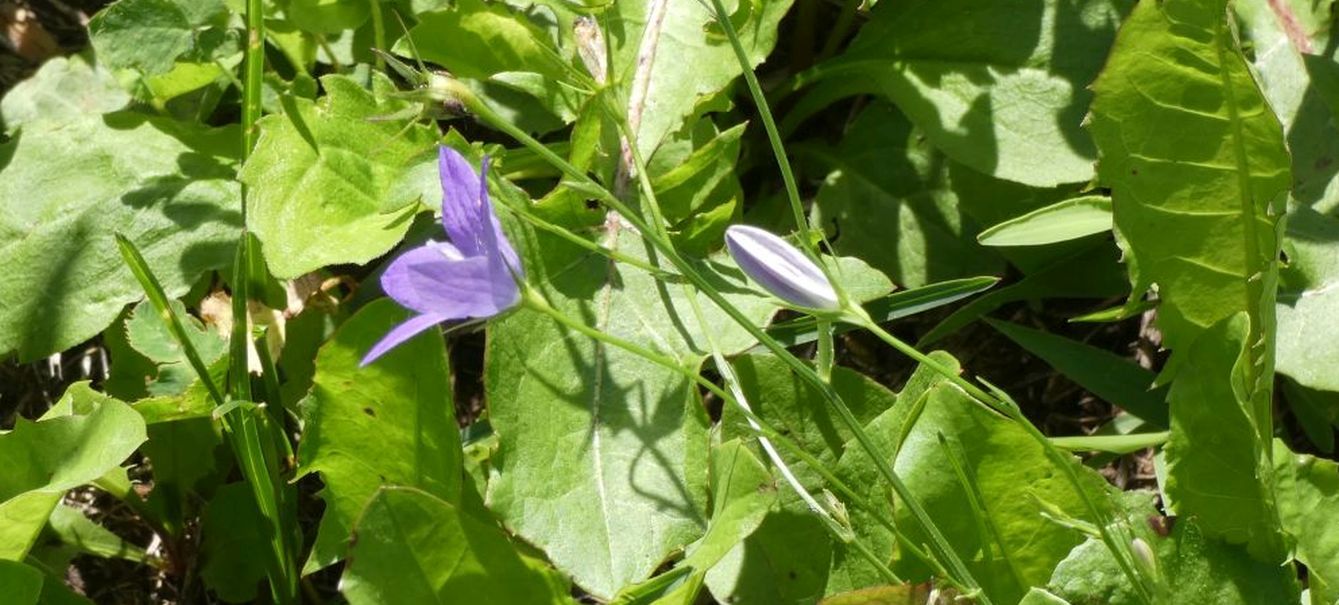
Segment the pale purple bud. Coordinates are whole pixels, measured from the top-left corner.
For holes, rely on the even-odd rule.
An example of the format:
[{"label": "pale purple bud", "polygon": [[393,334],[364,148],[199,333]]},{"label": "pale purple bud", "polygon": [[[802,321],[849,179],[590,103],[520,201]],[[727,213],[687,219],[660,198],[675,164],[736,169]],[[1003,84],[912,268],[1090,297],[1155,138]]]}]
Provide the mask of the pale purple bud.
[{"label": "pale purple bud", "polygon": [[726,242],[731,256],[745,273],[770,293],[791,304],[801,307],[829,310],[835,310],[841,307],[836,292],[824,273],[809,257],[777,235],[759,228],[745,225],[733,225],[726,230]]}]

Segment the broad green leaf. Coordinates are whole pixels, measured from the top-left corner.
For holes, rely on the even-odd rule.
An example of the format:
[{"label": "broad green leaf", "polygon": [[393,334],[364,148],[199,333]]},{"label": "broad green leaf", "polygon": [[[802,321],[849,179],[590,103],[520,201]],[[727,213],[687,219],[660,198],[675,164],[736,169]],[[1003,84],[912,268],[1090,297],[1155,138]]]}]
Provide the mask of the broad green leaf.
[{"label": "broad green leaf", "polygon": [[1092,195],[1068,199],[995,225],[984,230],[976,238],[985,246],[1030,246],[1050,244],[1110,231],[1112,227],[1112,217],[1110,199],[1103,196]]},{"label": "broad green leaf", "polygon": [[523,13],[505,3],[476,0],[457,0],[451,7],[419,15],[419,22],[408,34],[414,45],[402,40],[395,50],[408,57],[415,48],[423,60],[443,65],[453,76],[483,80],[504,72],[531,72],[544,76],[552,83],[569,81],[567,63],[546,33]]},{"label": "broad green leaf", "polygon": [[16,605],[36,605],[41,594],[44,582],[44,575],[37,569],[17,561],[0,560],[0,594],[4,595],[7,602]]},{"label": "broad green leaf", "polygon": [[[491,424],[500,438],[486,500],[510,530],[541,549],[583,589],[605,600],[626,585],[648,578],[669,553],[698,539],[706,528],[707,418],[695,390],[684,376],[626,351],[567,330],[541,313],[522,310],[492,323],[485,380]],[[706,356],[706,340],[680,285],[657,282],[648,274],[541,233],[523,240],[512,239],[524,250],[527,278],[558,310],[603,331],[675,358],[687,368],[697,368]],[[738,270],[719,264],[722,275],[712,278],[748,316],[761,325],[775,310],[767,299],[748,294]],[[752,338],[700,295],[708,328],[723,351],[731,354],[752,345]],[[647,253],[645,241],[614,220],[601,236],[601,244],[644,259]]]},{"label": "broad green leaf", "polygon": [[377,4],[353,0],[286,0],[285,17],[300,29],[319,34],[335,34],[345,30],[356,29],[368,20],[371,15],[371,9]]},{"label": "broad green leaf", "polygon": [[1280,531],[1280,519],[1274,492],[1269,435],[1261,435],[1269,420],[1254,408],[1248,390],[1252,387],[1248,320],[1244,312],[1219,323],[1201,336],[1189,351],[1183,351],[1177,377],[1170,389],[1171,436],[1165,449],[1167,465],[1165,491],[1172,504],[1171,509],[1181,516],[1194,516],[1205,534],[1238,544],[1246,544],[1252,554],[1264,561],[1282,562],[1286,552]]},{"label": "broad green leaf", "polygon": [[264,523],[250,487],[244,482],[226,484],[218,489],[207,505],[201,518],[201,579],[222,600],[233,603],[251,603],[257,596],[266,577],[265,553],[269,548],[269,540],[264,534]]},{"label": "broad green leaf", "polygon": [[[743,72],[729,41],[715,23],[709,3],[689,2],[667,2],[655,46],[655,59],[650,71],[644,111],[636,138],[643,157],[650,158],[664,139],[690,121],[704,103],[722,91]],[[648,8],[660,2],[653,0],[631,0],[613,4],[602,19],[612,59],[609,71],[627,98],[632,86],[640,52],[649,22]],[[770,0],[765,2],[746,1],[726,2],[734,11],[730,16],[753,67],[761,63],[777,42],[777,25],[790,8],[793,0]]]},{"label": "broad green leaf", "polygon": [[[743,123],[717,134],[704,143],[684,150],[686,155],[670,153],[671,140],[662,145],[648,169],[653,176],[652,184],[665,217],[672,223],[681,221],[713,206],[721,196],[719,189],[724,189],[728,198],[739,187],[736,172],[740,151],[740,141],[745,129]],[[701,120],[698,125],[711,125],[710,120]]]},{"label": "broad green leaf", "polygon": [[707,573],[706,584],[717,600],[723,603],[815,603],[824,593],[832,551],[832,541],[822,523],[797,502],[793,505],[769,514],[755,531]]},{"label": "broad green leaf", "polygon": [[0,353],[17,351],[20,359],[30,360],[69,348],[106,328],[126,305],[144,295],[117,251],[112,235],[119,232],[139,246],[170,296],[180,295],[204,272],[229,265],[239,226],[239,189],[232,176],[237,130],[214,129],[126,113],[27,123],[17,137],[0,147],[0,255],[6,259],[7,277],[0,285]]},{"label": "broad green leaf", "polygon": [[1253,63],[1262,90],[1286,132],[1292,159],[1293,188],[1290,195],[1296,203],[1323,212],[1331,212],[1339,203],[1339,167],[1334,160],[1339,154],[1339,126],[1336,122],[1336,112],[1339,108],[1339,63],[1334,62],[1330,45],[1330,32],[1333,22],[1332,3],[1301,0],[1240,0],[1232,4],[1242,27],[1242,34],[1254,46]]},{"label": "broad green leaf", "polygon": [[732,440],[713,448],[711,456],[711,474],[710,478],[713,508],[707,530],[702,539],[687,548],[685,558],[681,565],[693,568],[698,574],[707,571],[758,527],[776,502],[778,486],[774,479],[754,454],[738,440]]},{"label": "broad green leaf", "polygon": [[910,2],[880,2],[871,12],[869,20],[845,54],[821,71],[837,78],[868,78],[867,88],[893,100],[938,148],[957,161],[989,175],[1041,187],[1088,181],[1093,177],[1094,146],[1080,127],[1091,95],[1085,89],[1102,65],[1127,2],[1120,0],[1013,0],[994,2],[984,7],[973,0],[919,0]]},{"label": "broad green leaf", "polygon": [[1287,264],[1281,271],[1277,305],[1278,327],[1277,362],[1279,371],[1306,387],[1328,391],[1339,391],[1339,379],[1332,370],[1330,361],[1339,355],[1339,328],[1333,320],[1339,301],[1339,256],[1334,243],[1339,240],[1339,220],[1304,207],[1293,208],[1288,220]]},{"label": "broad green leaf", "polygon": [[1313,603],[1333,603],[1339,599],[1339,534],[1332,521],[1339,512],[1339,464],[1312,456],[1294,453],[1281,440],[1275,439],[1273,443],[1276,486],[1280,512],[1284,528],[1296,541],[1294,556],[1307,567],[1309,587]]},{"label": "broad green leaf", "polygon": [[27,123],[44,119],[74,119],[87,114],[103,114],[123,108],[132,99],[109,72],[79,55],[56,57],[45,62],[33,76],[13,86],[0,100],[0,117],[6,133],[13,133],[15,129]]},{"label": "broad green leaf", "polygon": [[[995,602],[1017,602],[1030,587],[1044,584],[1055,566],[1083,539],[1079,533],[1048,520],[1042,512],[1062,511],[1071,518],[1086,519],[1090,516],[1083,500],[1037,442],[1018,425],[979,404],[956,387],[920,367],[916,381],[899,395],[897,405],[869,424],[866,431],[887,451],[897,452],[894,467]],[[848,484],[867,491],[865,498],[889,513],[912,541],[919,544],[927,540],[902,505],[894,509],[882,494],[876,471],[863,450],[848,448],[835,470]],[[863,561],[839,550],[828,591],[855,589],[879,583]],[[1105,479],[1073,458],[1066,461],[1077,474],[1088,497],[1103,507],[1109,491]],[[856,531],[886,553],[894,547],[891,536],[866,513],[851,512]],[[901,553],[894,571],[910,581],[924,579],[927,574],[919,561]],[[956,364],[953,359],[939,352],[941,363]],[[964,470],[966,485],[959,477],[955,464]]]},{"label": "broad green leaf", "polygon": [[[778,358],[769,354],[749,354],[734,358],[733,364],[740,387],[753,410],[774,429],[781,432],[823,462],[832,466],[839,459],[853,435],[832,409],[813,388],[802,381]],[[833,368],[831,385],[848,405],[859,422],[867,423],[894,405],[896,395],[872,379],[856,371],[839,366]],[[747,425],[746,419],[736,407],[727,405],[722,411],[721,430],[724,439],[751,439],[756,435]],[[822,479],[813,471],[797,464],[793,469],[806,486],[818,489]]]},{"label": "broad green leaf", "polygon": [[147,74],[165,73],[170,70],[175,60],[196,48],[196,29],[209,21],[224,16],[227,10],[222,0],[187,1],[179,0],[120,0],[95,15],[88,23],[90,41],[102,63],[111,68],[132,68]]},{"label": "broad green leaf", "polygon": [[521,555],[499,527],[477,519],[429,493],[410,488],[392,487],[379,489],[358,520],[348,563],[340,583],[341,590],[352,605],[375,605],[467,603],[517,605],[572,602],[566,588],[542,562]]},{"label": "broad green leaf", "polygon": [[1166,0],[1140,3],[1123,26],[1106,69],[1096,83],[1090,128],[1101,152],[1099,176],[1112,189],[1115,224],[1127,256],[1135,301],[1149,288],[1157,288],[1158,320],[1164,346],[1174,352],[1163,379],[1175,378],[1170,398],[1172,436],[1167,447],[1167,493],[1179,515],[1195,515],[1206,535],[1248,545],[1250,552],[1265,561],[1282,562],[1284,554],[1270,478],[1275,292],[1277,282],[1281,207],[1290,186],[1290,161],[1279,122],[1263,96],[1235,40],[1225,1]]},{"label": "broad green leaf", "polygon": [[[1210,603],[1226,605],[1252,605],[1268,603],[1299,603],[1298,591],[1291,567],[1261,562],[1248,555],[1241,547],[1228,545],[1206,537],[1197,526],[1194,519],[1177,518],[1169,536],[1162,537],[1152,531],[1147,520],[1162,519],[1152,505],[1152,494],[1135,490],[1122,495],[1126,517],[1125,525],[1154,552],[1160,582],[1156,603]],[[1074,604],[1136,605],[1144,602],[1137,598],[1106,546],[1097,538],[1091,538],[1074,549],[1057,567],[1047,586],[1050,592]]]},{"label": "broad green leaf", "polygon": [[19,419],[13,431],[0,435],[0,468],[7,469],[0,477],[0,559],[19,560],[25,554],[65,491],[94,480],[114,470],[145,441],[145,426],[139,415],[127,405],[111,398],[91,404],[93,410],[75,415],[62,415],[35,422]]},{"label": "broad green leaf", "polygon": [[367,367],[359,368],[361,357],[387,332],[410,315],[387,298],[369,304],[345,322],[317,354],[314,384],[310,395],[302,402],[304,433],[298,449],[299,475],[318,472],[325,486],[322,496],[327,506],[306,568],[309,573],[342,559],[356,518],[381,485],[400,485],[420,488],[448,502],[458,502],[462,483],[461,450],[445,349],[439,333],[433,329],[409,341]]},{"label": "broad green leaf", "polygon": [[1057,335],[1005,322],[987,319],[987,323],[1026,350],[1045,361],[1063,375],[1100,398],[1123,409],[1156,426],[1166,427],[1168,420],[1166,390],[1162,388],[1154,389],[1155,374],[1126,359],[1101,349]]},{"label": "broad green leaf", "polygon": [[[1188,346],[1201,333],[1224,318],[1245,310],[1251,318],[1251,346],[1272,346],[1279,214],[1290,184],[1289,159],[1279,122],[1266,103],[1233,37],[1224,0],[1170,0],[1163,2],[1142,1],[1123,25],[1109,63],[1096,82],[1090,129],[1100,151],[1099,178],[1112,189],[1115,223],[1125,249],[1136,300],[1155,285],[1159,296],[1158,321],[1165,346],[1174,351]],[[1252,382],[1262,382],[1273,371],[1263,348],[1251,357],[1262,369]]]},{"label": "broad green leaf", "polygon": [[[813,158],[826,169],[831,170],[816,198],[819,225],[830,231],[836,253],[861,258],[903,287],[916,287],[936,281],[994,273],[1003,268],[999,256],[981,249],[974,239],[977,228],[959,207],[960,197],[951,182],[944,157],[936,152],[898,111],[881,103],[862,111],[837,149],[817,146],[800,147],[796,153]],[[1019,186],[999,192],[1009,197],[1021,193]]]},{"label": "broad green leaf", "polygon": [[[414,165],[434,161],[434,130],[418,123],[411,126],[368,120],[404,107],[403,101],[379,103],[374,95],[346,76],[330,75],[321,80],[328,95],[314,103],[303,98],[294,99],[292,112],[264,117],[259,124],[261,134],[256,148],[238,177],[248,186],[248,226],[261,241],[269,268],[276,278],[292,278],[331,264],[364,263],[387,252],[406,233],[418,196],[396,187]],[[388,81],[378,75],[373,85],[379,89],[390,88]]]}]

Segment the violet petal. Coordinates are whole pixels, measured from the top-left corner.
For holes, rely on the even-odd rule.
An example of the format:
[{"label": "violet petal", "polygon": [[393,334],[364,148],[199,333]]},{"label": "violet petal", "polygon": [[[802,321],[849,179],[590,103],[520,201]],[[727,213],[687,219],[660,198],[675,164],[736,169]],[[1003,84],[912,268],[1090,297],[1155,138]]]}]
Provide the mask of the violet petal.
[{"label": "violet petal", "polygon": [[735,225],[727,228],[726,243],[732,257],[745,273],[770,293],[792,304],[802,307],[822,309],[837,309],[839,305],[837,294],[821,269],[801,251],[778,236],[760,228],[743,225]]},{"label": "violet petal", "polygon": [[382,276],[381,283],[384,292],[403,306],[420,313],[431,314],[451,319],[491,316],[500,312],[515,302],[519,295],[516,284],[508,275],[505,283],[500,282],[490,269],[488,257],[480,256],[462,258],[454,247],[448,244],[433,243],[406,252],[392,262]]},{"label": "violet petal", "polygon": [[367,352],[360,363],[360,367],[366,366],[400,344],[444,321],[446,318],[429,314],[415,316],[398,325],[390,331]]}]

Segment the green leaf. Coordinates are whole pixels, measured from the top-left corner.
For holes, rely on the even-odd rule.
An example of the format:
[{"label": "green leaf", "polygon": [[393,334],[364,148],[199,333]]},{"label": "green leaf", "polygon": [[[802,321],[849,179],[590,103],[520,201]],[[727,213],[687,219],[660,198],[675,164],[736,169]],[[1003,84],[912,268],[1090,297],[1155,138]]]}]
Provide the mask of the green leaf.
[{"label": "green leaf", "polygon": [[81,552],[104,558],[117,558],[138,563],[145,563],[147,554],[143,548],[130,543],[103,527],[95,523],[78,510],[66,505],[60,505],[53,510],[49,520],[49,527],[62,543],[76,547]]},{"label": "green leaf", "polygon": [[1057,335],[1001,321],[986,319],[987,323],[1026,350],[1046,362],[1067,378],[1106,401],[1121,408],[1158,427],[1166,427],[1169,422],[1165,388],[1154,389],[1155,374],[1126,359],[1101,349]]},{"label": "green leaf", "polygon": [[821,521],[797,503],[769,514],[758,528],[742,543],[738,545],[707,573],[706,583],[713,596],[722,603],[815,603],[823,593],[827,580],[832,550],[832,542]]},{"label": "green leaf", "polygon": [[[959,206],[960,198],[951,181],[946,160],[936,152],[898,111],[885,104],[875,104],[862,111],[837,149],[817,146],[797,147],[797,153],[813,158],[831,171],[817,195],[817,224],[835,229],[834,248],[838,254],[859,257],[903,287],[915,287],[942,280],[995,273],[1004,265],[998,256],[982,250],[975,240],[976,227]],[[1003,185],[1000,203],[1027,194],[1022,187]]]},{"label": "green leaf", "polygon": [[342,325],[318,353],[312,393],[301,403],[305,429],[298,449],[299,475],[318,472],[325,486],[322,496],[327,505],[306,569],[310,573],[343,558],[355,519],[381,485],[416,486],[450,503],[459,501],[462,478],[462,457],[446,353],[439,331],[431,330],[403,344],[373,364],[360,369],[361,357],[394,326],[410,316],[387,298],[370,303]]},{"label": "green leaf", "polygon": [[[677,131],[698,112],[702,104],[722,91],[743,72],[729,41],[715,24],[709,6],[696,2],[668,2],[660,29],[649,80],[644,112],[635,138],[644,158],[650,158],[666,137]],[[649,19],[648,12],[654,0],[633,0],[614,3],[601,22],[607,31],[606,42],[611,48],[610,72],[628,99],[639,54]],[[766,2],[738,2],[734,13],[730,15],[753,67],[758,66],[771,51],[777,40],[777,25],[790,8],[793,0],[771,0]]]},{"label": "green leaf", "polygon": [[869,78],[868,87],[894,101],[938,148],[957,161],[988,175],[1041,187],[1091,180],[1094,146],[1080,128],[1090,97],[1085,88],[1100,69],[1127,3],[1121,0],[1010,0],[983,5],[973,0],[919,0],[910,2],[881,2],[871,12],[869,21],[839,60],[822,70],[838,78]]},{"label": "green leaf", "polygon": [[[1123,494],[1127,527],[1154,552],[1159,578],[1157,603],[1210,603],[1228,605],[1250,605],[1268,603],[1299,603],[1295,577],[1290,567],[1261,562],[1248,555],[1241,547],[1228,545],[1204,536],[1192,518],[1177,518],[1168,537],[1159,536],[1151,530],[1147,520],[1160,519],[1149,492],[1135,491]],[[1076,547],[1057,567],[1047,586],[1050,592],[1075,604],[1136,605],[1140,603],[1106,546],[1095,537]]]},{"label": "green leaf", "polygon": [[45,62],[33,76],[13,86],[0,100],[0,114],[7,134],[11,134],[22,125],[43,119],[75,119],[83,115],[108,113],[124,107],[132,99],[109,72],[78,55],[67,57],[55,57]]},{"label": "green leaf", "polygon": [[[435,161],[434,130],[420,124],[403,127],[395,123],[370,121],[371,117],[388,114],[403,106],[403,102],[382,103],[348,76],[330,75],[320,80],[329,95],[314,103],[297,97],[291,111],[262,118],[259,123],[261,133],[256,148],[238,177],[248,186],[248,226],[260,240],[271,272],[278,278],[292,278],[331,264],[364,263],[387,252],[406,234],[418,195],[396,186],[418,164]],[[391,85],[383,76],[376,76],[374,86],[387,90]]]},{"label": "green leaf", "polygon": [[266,553],[270,547],[268,539],[264,534],[264,522],[251,489],[244,481],[221,486],[215,493],[202,515],[200,532],[202,536],[201,555],[203,560],[200,575],[204,582],[222,600],[233,603],[251,603],[257,596],[266,577]]},{"label": "green leaf", "polygon": [[90,41],[103,64],[113,69],[130,68],[149,74],[165,73],[170,70],[175,60],[196,48],[195,28],[227,12],[222,0],[183,2],[179,0],[119,0],[93,17],[88,24]]},{"label": "green leaf", "polygon": [[687,555],[681,564],[702,573],[710,569],[736,545],[740,543],[758,527],[776,502],[778,486],[761,462],[738,440],[732,440],[713,448],[711,456],[711,487],[713,509],[705,536],[686,550]]},{"label": "green leaf", "polygon": [[482,80],[504,72],[534,72],[554,82],[567,80],[568,66],[546,32],[519,11],[506,4],[481,0],[458,0],[449,8],[418,15],[419,23],[407,34],[413,41],[413,49],[403,40],[396,48],[396,52],[408,56],[416,47],[421,59],[442,65],[454,76]]},{"label": "green leaf", "polygon": [[1205,534],[1237,544],[1246,544],[1250,552],[1263,561],[1282,562],[1287,552],[1280,531],[1280,518],[1273,487],[1271,453],[1267,435],[1261,435],[1262,426],[1269,426],[1254,408],[1249,393],[1251,367],[1248,318],[1242,313],[1225,320],[1209,330],[1181,358],[1181,366],[1169,394],[1172,433],[1166,448],[1167,477],[1163,488],[1171,503],[1170,509],[1182,516],[1194,516]]},{"label": "green leaf", "polygon": [[1277,362],[1279,371],[1306,387],[1326,391],[1339,391],[1339,379],[1326,361],[1339,354],[1339,328],[1333,320],[1339,304],[1339,257],[1336,253],[1335,243],[1339,237],[1339,220],[1304,207],[1293,208],[1288,219],[1287,264],[1281,271],[1276,311],[1278,320]]},{"label": "green leaf", "polygon": [[390,487],[379,489],[358,521],[348,564],[339,586],[352,605],[388,605],[406,603],[467,603],[518,605],[572,602],[565,587],[543,563],[521,555],[500,529],[462,512],[459,508],[426,492],[410,488]]},{"label": "green leaf", "polygon": [[[1096,83],[1090,129],[1101,152],[1100,177],[1112,190],[1115,223],[1125,248],[1136,299],[1155,284],[1159,295],[1158,320],[1165,347],[1174,351],[1187,346],[1208,327],[1243,310],[1251,316],[1251,344],[1272,338],[1279,214],[1290,184],[1288,155],[1278,120],[1269,108],[1233,38],[1223,1],[1172,0],[1140,3],[1123,26],[1109,62]],[[1261,356],[1253,356],[1267,377],[1272,370]]]},{"label": "green leaf", "polygon": [[337,34],[344,30],[356,29],[368,20],[371,15],[370,8],[376,4],[355,0],[287,0],[285,14],[288,20],[301,29],[319,34]]},{"label": "green leaf", "polygon": [[929,586],[925,584],[917,585],[881,586],[855,590],[831,595],[820,601],[820,605],[891,605],[897,603],[911,603],[924,602],[931,598],[931,591]]},{"label": "green leaf", "polygon": [[1339,533],[1330,520],[1339,514],[1339,464],[1312,456],[1292,452],[1283,441],[1275,439],[1273,443],[1275,487],[1284,528],[1296,541],[1294,556],[1307,567],[1309,587],[1313,603],[1333,603],[1339,599]]},{"label": "green leaf", "polygon": [[0,559],[19,560],[25,554],[65,491],[94,480],[117,468],[146,439],[144,423],[137,413],[124,403],[108,398],[90,405],[94,409],[75,415],[62,415],[34,422],[19,419],[13,431],[0,436],[0,467],[7,469],[0,477]]},{"label": "green leaf", "polygon": [[36,605],[44,584],[44,575],[37,569],[17,561],[0,560],[0,594],[4,594],[7,602],[17,605]]},{"label": "green leaf", "polygon": [[[486,380],[490,420],[500,438],[487,500],[509,529],[541,549],[583,589],[600,598],[611,598],[622,586],[648,578],[669,553],[699,539],[706,527],[707,418],[695,391],[684,376],[622,349],[607,346],[567,330],[543,314],[524,310],[491,323]],[[705,339],[680,285],[660,283],[646,272],[615,263],[544,233],[514,241],[524,250],[528,281],[540,290],[554,308],[600,330],[676,358],[686,367],[697,368],[705,357]],[[760,325],[776,310],[767,299],[749,294],[737,269],[719,264],[715,284]],[[754,344],[751,337],[701,296],[707,323],[723,352],[734,353]],[[647,243],[619,223],[612,223],[600,243],[639,258],[647,258]]]},{"label": "green leaf", "polygon": [[[769,354],[749,354],[736,357],[733,364],[740,387],[753,410],[770,425],[826,464],[835,465],[853,435],[819,393],[793,373],[779,358]],[[848,405],[859,422],[867,423],[894,405],[896,395],[872,379],[851,369],[838,366],[833,368],[831,385]],[[721,430],[723,439],[750,439],[756,436],[737,407],[726,405],[722,411]],[[813,471],[798,465],[793,469],[805,486],[816,489],[821,486],[821,478]]]},{"label": "green leaf", "polygon": [[[155,380],[147,385],[147,395],[180,395],[198,378],[191,366],[184,351],[161,316],[146,299],[136,306],[125,325],[127,341],[138,353],[157,365],[157,375]],[[227,342],[215,331],[203,325],[199,320],[187,313],[185,306],[179,301],[173,299],[170,303],[177,317],[181,318],[188,337],[204,364],[211,365],[221,358],[227,347]]]},{"label": "green leaf", "polygon": [[121,233],[137,242],[170,295],[180,295],[204,272],[229,265],[238,228],[239,189],[232,176],[237,135],[236,129],[211,130],[195,125],[120,113],[26,124],[18,137],[0,147],[0,252],[6,259],[7,277],[0,285],[0,354],[17,350],[20,359],[30,360],[69,348],[106,328],[126,305],[144,295],[114,246],[113,233]]},{"label": "green leaf", "polygon": [[1112,227],[1112,216],[1110,200],[1104,196],[1090,195],[1065,200],[995,225],[982,231],[976,239],[984,246],[1030,246],[1043,245],[1067,241],[1094,234],[1109,232]]},{"label": "green leaf", "polygon": [[[1017,602],[1030,587],[1044,584],[1057,563],[1082,541],[1081,535],[1046,518],[1042,512],[1062,511],[1071,518],[1091,520],[1082,498],[1035,440],[1015,423],[989,410],[954,386],[922,367],[898,398],[898,404],[869,424],[867,432],[888,451],[897,451],[895,469],[964,559],[994,602]],[[925,543],[923,535],[903,506],[894,509],[882,495],[873,465],[863,450],[848,448],[836,467],[837,475],[892,517],[914,543]],[[879,583],[863,561],[839,549],[828,590],[849,590]],[[892,548],[892,537],[866,513],[851,512],[857,532],[868,537],[868,543],[887,552]],[[1109,488],[1103,478],[1074,459],[1068,459],[1088,496],[1104,507]],[[918,560],[900,553],[894,571],[913,582],[928,575]],[[955,368],[956,362],[940,352],[934,355]],[[965,470],[965,484],[955,467]]]},{"label": "green leaf", "polygon": [[1122,455],[1131,453],[1147,448],[1160,446],[1168,440],[1169,432],[1163,431],[1152,433],[1140,433],[1109,435],[1096,434],[1067,437],[1051,437],[1050,441],[1059,448],[1071,451],[1095,451],[1112,453]]}]

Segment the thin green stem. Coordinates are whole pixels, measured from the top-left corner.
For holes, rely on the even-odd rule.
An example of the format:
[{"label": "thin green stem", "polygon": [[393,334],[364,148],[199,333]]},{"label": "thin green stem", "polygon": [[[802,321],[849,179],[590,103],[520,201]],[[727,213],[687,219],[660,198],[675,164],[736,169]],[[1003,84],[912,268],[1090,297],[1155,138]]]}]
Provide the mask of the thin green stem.
[{"label": "thin green stem", "polygon": [[[381,10],[381,4],[380,0],[368,0],[370,5],[375,49],[376,48],[384,52],[391,51],[386,46],[386,31],[384,21],[384,17]],[[374,64],[377,71],[384,72],[386,67],[386,63],[384,57],[379,53],[374,53]]]},{"label": "thin green stem", "polygon": [[742,70],[745,81],[756,106],[777,162],[800,237],[801,246],[814,258],[818,257],[810,232],[795,178],[776,124],[763,91],[752,68],[752,63],[724,6],[722,0],[711,0],[715,19],[730,41]]},{"label": "thin green stem", "polygon": [[[889,459],[884,457],[840,396],[805,363],[772,338],[714,288],[692,263],[680,255],[670,242],[659,237],[658,232],[623,202],[593,179],[550,150],[540,142],[495,112],[464,86],[457,84],[452,93],[479,119],[511,136],[555,166],[584,191],[592,193],[604,204],[620,214],[642,233],[644,238],[728,316],[773,353],[836,410],[840,419],[851,431],[861,448],[870,456],[879,472],[892,487],[929,538],[931,548],[951,574],[949,579],[965,587],[968,592],[979,592],[980,585],[919,502],[892,469]],[[991,605],[988,596],[981,592],[976,598],[983,605]]]},{"label": "thin green stem", "polygon": [[820,378],[825,382],[830,384],[834,363],[834,346],[833,329],[830,321],[819,319],[817,325],[817,338],[816,369]]},{"label": "thin green stem", "polygon": [[838,18],[830,30],[826,41],[817,58],[818,63],[833,56],[842,42],[846,37],[855,21],[857,10],[864,0],[844,0]]}]

